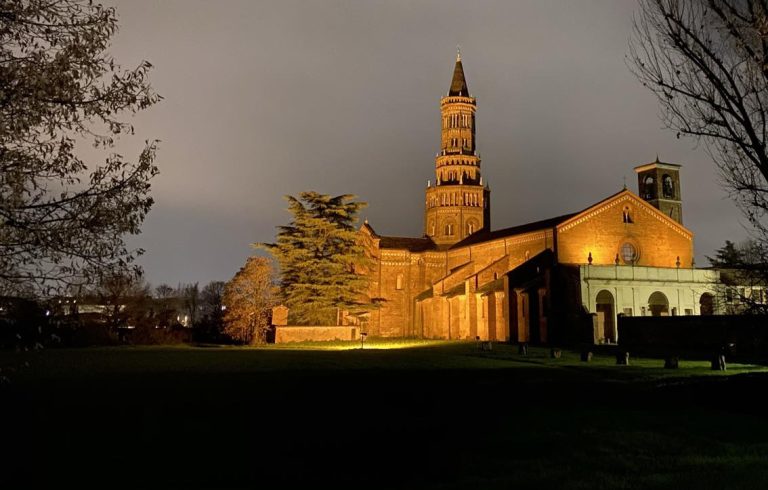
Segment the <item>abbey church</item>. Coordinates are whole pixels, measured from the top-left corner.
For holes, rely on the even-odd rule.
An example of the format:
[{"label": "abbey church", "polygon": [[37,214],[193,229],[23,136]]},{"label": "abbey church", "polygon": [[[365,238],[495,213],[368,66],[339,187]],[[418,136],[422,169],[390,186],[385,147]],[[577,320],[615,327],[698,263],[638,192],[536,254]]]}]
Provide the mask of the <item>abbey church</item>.
[{"label": "abbey church", "polygon": [[448,94],[440,99],[442,123],[440,149],[435,159],[435,178],[425,189],[423,237],[380,236],[367,221],[359,231],[373,262],[369,297],[381,299],[381,307],[370,313],[366,327],[369,336],[488,340],[541,343],[574,341],[587,333],[597,343],[617,342],[617,315],[641,316],[711,314],[714,289],[719,278],[716,271],[694,269],[693,233],[683,225],[683,220],[679,165],[657,161],[637,166],[638,194],[625,188],[573,212],[505,229],[492,230],[490,188],[483,178],[475,138],[476,100],[470,94],[459,54]]}]

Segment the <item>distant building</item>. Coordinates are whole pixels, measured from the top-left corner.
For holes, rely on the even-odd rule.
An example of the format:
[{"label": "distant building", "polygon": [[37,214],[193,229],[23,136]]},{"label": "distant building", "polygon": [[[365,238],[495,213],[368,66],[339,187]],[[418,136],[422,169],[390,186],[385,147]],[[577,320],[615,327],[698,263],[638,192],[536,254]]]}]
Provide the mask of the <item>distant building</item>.
[{"label": "distant building", "polygon": [[371,270],[370,296],[384,300],[381,308],[370,313],[366,327],[370,336],[492,340],[548,343],[591,338],[596,342],[617,342],[617,315],[690,315],[711,314],[719,280],[719,272],[694,268],[693,234],[683,224],[679,165],[658,161],[636,167],[639,195],[625,188],[581,210],[552,218],[499,230],[490,229],[490,187],[482,176],[475,135],[476,100],[470,95],[461,59],[458,55],[449,91],[441,100],[442,129],[441,147],[435,159],[435,181],[426,185],[423,237],[380,236],[367,221],[359,231],[376,265]]}]

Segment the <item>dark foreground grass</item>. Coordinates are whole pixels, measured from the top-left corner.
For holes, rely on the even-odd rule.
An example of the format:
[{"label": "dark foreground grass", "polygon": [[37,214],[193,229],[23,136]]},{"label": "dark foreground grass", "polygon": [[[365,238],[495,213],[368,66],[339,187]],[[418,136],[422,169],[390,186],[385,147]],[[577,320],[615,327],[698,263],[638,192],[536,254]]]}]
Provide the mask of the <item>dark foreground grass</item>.
[{"label": "dark foreground grass", "polygon": [[473,343],[378,344],[406,349],[375,349],[375,342],[363,349],[324,351],[317,347],[351,347],[339,344],[260,349],[208,348],[134,348],[59,350],[23,353],[0,353],[0,366],[10,382],[0,387],[3,429],[2,487],[54,486],[155,488],[224,487],[263,488],[352,488],[489,489],[516,488],[603,489],[626,488],[765,489],[768,485],[768,421],[763,397],[768,383],[764,367],[730,365],[727,373],[713,373],[704,362],[682,362],[680,371],[665,371],[659,359],[631,359],[631,366],[615,366],[613,358],[598,355],[592,363],[581,363],[576,352],[564,351],[562,359],[549,359],[545,349],[534,349],[523,358],[510,346],[495,345],[493,352],[479,352]]}]

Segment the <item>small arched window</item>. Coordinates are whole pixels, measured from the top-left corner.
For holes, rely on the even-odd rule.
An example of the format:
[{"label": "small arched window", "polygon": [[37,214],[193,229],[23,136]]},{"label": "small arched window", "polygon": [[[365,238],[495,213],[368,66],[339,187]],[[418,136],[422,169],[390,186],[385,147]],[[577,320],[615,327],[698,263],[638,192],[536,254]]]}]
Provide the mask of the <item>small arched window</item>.
[{"label": "small arched window", "polygon": [[673,199],[675,195],[674,188],[673,180],[669,175],[665,174],[662,178],[662,190],[664,198]]},{"label": "small arched window", "polygon": [[645,177],[644,181],[643,199],[655,199],[655,182],[653,177],[649,175]]},{"label": "small arched window", "polygon": [[623,223],[633,223],[630,207],[628,206],[624,206],[622,214],[623,216]]},{"label": "small arched window", "polygon": [[396,289],[398,290],[402,290],[403,288],[403,280],[404,278],[403,274],[398,274],[396,278]]},{"label": "small arched window", "polygon": [[454,232],[454,227],[453,223],[449,223],[445,225],[445,235],[448,236],[453,236]]}]

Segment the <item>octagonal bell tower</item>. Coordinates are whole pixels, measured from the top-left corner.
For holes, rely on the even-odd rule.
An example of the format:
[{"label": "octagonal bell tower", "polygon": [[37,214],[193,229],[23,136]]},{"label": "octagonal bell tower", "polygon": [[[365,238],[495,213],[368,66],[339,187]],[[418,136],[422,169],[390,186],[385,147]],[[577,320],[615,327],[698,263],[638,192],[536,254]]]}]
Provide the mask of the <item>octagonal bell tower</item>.
[{"label": "octagonal bell tower", "polygon": [[425,233],[438,245],[449,246],[484,228],[490,228],[490,190],[483,182],[480,170],[480,159],[476,150],[475,127],[476,99],[469,94],[459,51],[457,55],[452,81],[448,94],[441,98],[440,104],[442,117],[441,136],[441,148],[435,159],[435,184],[428,183],[425,204]]}]

